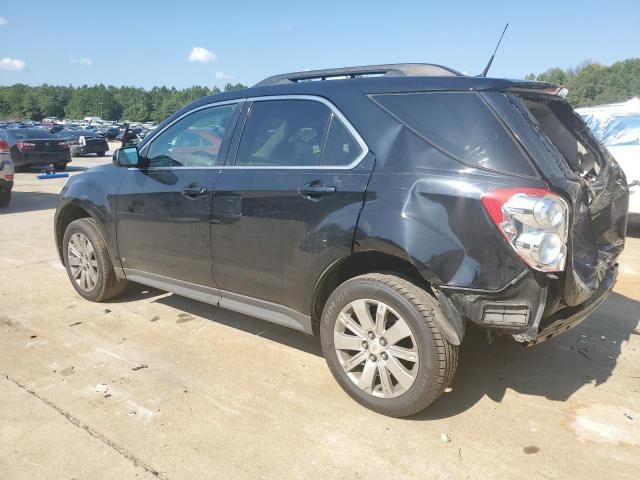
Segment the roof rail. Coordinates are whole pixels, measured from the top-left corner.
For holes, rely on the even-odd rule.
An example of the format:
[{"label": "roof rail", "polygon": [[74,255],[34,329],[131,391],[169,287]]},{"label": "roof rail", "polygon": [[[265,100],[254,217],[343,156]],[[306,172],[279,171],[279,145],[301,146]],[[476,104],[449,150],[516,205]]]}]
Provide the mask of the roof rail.
[{"label": "roof rail", "polygon": [[463,74],[451,68],[434,64],[418,63],[405,63],[401,64],[390,64],[374,65],[317,70],[297,72],[276,75],[266,78],[253,86],[262,86],[300,82],[305,81],[334,79],[337,78],[359,78],[369,76],[462,76]]}]

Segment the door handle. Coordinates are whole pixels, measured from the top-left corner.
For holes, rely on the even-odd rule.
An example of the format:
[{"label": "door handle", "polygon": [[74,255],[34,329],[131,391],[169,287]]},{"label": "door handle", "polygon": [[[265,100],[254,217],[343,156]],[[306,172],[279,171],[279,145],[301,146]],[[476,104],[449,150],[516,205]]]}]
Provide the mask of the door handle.
[{"label": "door handle", "polygon": [[301,196],[313,198],[335,194],[337,190],[335,186],[327,186],[320,182],[311,182],[298,188],[298,191]]},{"label": "door handle", "polygon": [[190,198],[194,198],[200,196],[201,196],[207,193],[207,187],[190,185],[182,189],[182,195]]}]

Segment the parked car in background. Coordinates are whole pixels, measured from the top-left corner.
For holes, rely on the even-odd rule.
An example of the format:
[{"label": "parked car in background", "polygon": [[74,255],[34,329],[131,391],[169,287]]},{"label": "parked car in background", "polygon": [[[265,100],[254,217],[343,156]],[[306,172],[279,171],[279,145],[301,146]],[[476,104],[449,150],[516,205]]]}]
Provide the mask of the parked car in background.
[{"label": "parked car in background", "polygon": [[640,98],[634,98],[624,103],[609,104],[578,109],[577,112],[582,116],[593,132],[595,136],[611,153],[624,171],[629,183],[636,182],[635,186],[630,189],[629,210],[629,223],[640,224]]},{"label": "parked car in background", "polygon": [[5,207],[10,203],[12,190],[14,182],[14,169],[10,154],[10,147],[3,130],[0,130],[0,207]]},{"label": "parked car in background", "polygon": [[98,156],[104,156],[109,149],[107,140],[101,135],[99,133],[88,130],[71,130],[65,129],[56,133],[57,137],[66,141],[70,149],[71,155],[76,156],[94,153]]},{"label": "parked car in background", "polygon": [[6,128],[0,130],[0,137],[8,146],[11,159],[15,169],[17,171],[33,166],[45,166],[53,164],[56,170],[64,170],[71,159],[68,143],[42,128]]},{"label": "parked car in background", "polygon": [[624,248],[628,195],[624,174],[553,84],[467,76],[446,67],[424,64],[401,64],[291,73],[268,78],[252,88],[203,98],[179,110],[136,146],[117,150],[111,163],[70,178],[60,195],[55,221],[56,246],[74,289],[85,299],[102,302],[119,294],[131,280],[320,336],[325,359],[338,384],[357,401],[378,412],[394,416],[414,415],[437,399],[453,379],[466,326],[472,324],[527,345],[540,343],[574,328],[606,299],[617,279],[617,259]]},{"label": "parked car in background", "polygon": [[113,127],[107,127],[101,130],[101,132],[107,139],[108,140],[115,140],[118,135],[119,135],[121,131],[119,127],[115,127],[111,126]]}]

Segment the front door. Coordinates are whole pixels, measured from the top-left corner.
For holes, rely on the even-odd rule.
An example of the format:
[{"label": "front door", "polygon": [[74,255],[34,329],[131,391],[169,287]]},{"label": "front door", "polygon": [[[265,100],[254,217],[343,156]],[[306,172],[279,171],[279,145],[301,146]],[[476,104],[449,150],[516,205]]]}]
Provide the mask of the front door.
[{"label": "front door", "polygon": [[238,103],[200,108],[188,113],[156,135],[139,153],[148,161],[148,168],[133,168],[128,170],[119,191],[117,206],[117,233],[118,251],[126,274],[131,277],[152,275],[206,286],[215,286],[211,273],[212,267],[210,229],[212,195],[224,160],[222,153],[233,123]]},{"label": "front door", "polygon": [[373,158],[360,137],[333,106],[321,99],[285,98],[275,100],[264,98],[250,103],[240,138],[235,137],[231,147],[238,152],[219,175],[213,200],[213,214],[211,228],[215,278],[224,302],[226,294],[234,299],[236,294],[287,307],[305,315],[310,315],[310,292],[323,269],[337,259],[350,253],[355,226],[364,200],[364,194],[373,166]]}]

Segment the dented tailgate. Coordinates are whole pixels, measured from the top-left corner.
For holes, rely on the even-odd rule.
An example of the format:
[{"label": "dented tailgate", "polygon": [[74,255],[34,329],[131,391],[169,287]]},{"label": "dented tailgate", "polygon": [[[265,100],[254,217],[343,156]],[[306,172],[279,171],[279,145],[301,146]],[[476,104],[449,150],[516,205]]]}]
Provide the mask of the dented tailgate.
[{"label": "dented tailgate", "polygon": [[609,152],[597,142],[584,122],[562,98],[548,93],[543,90],[537,91],[530,88],[520,90],[516,88],[506,92],[490,92],[482,95],[501,117],[527,151],[552,190],[564,196],[571,206],[567,269],[560,279],[562,286],[556,300],[556,310],[586,303],[597,292],[604,281],[615,276],[616,261],[624,246],[629,195],[624,174]]}]

